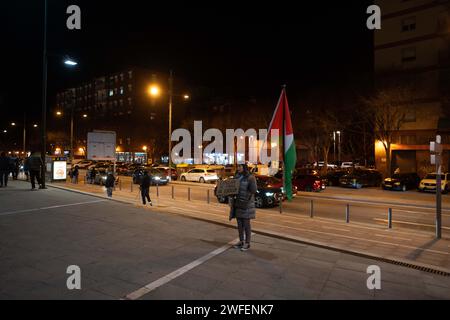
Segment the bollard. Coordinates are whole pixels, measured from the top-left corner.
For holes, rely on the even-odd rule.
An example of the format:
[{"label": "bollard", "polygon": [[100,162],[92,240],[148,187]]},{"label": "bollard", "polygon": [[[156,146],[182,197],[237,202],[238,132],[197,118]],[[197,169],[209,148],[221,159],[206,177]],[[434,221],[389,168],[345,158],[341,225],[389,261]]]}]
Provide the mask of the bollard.
[{"label": "bollard", "polygon": [[210,204],[210,191],[211,190],[207,189],[207,203]]},{"label": "bollard", "polygon": [[121,192],[122,188],[122,180],[119,180],[119,189]]},{"label": "bollard", "polygon": [[188,201],[192,200],[191,199],[191,191],[190,193],[191,190],[189,186],[188,188]]},{"label": "bollard", "polygon": [[171,190],[171,194],[173,200],[174,198],[174,186],[172,186]]},{"label": "bollard", "polygon": [[131,185],[130,190],[131,188],[131,194],[133,191],[133,181],[131,181],[130,187]]},{"label": "bollard", "polygon": [[313,218],[313,210],[314,212],[313,208],[314,210],[313,204],[313,200],[310,200],[310,217]]},{"label": "bollard", "polygon": [[392,208],[389,208],[388,211],[388,228],[391,229],[392,229]]},{"label": "bollard", "polygon": [[349,223],[350,219],[350,207],[348,203],[346,206],[346,223]]},{"label": "bollard", "polygon": [[159,198],[159,184],[156,185],[157,194],[157,198]]}]

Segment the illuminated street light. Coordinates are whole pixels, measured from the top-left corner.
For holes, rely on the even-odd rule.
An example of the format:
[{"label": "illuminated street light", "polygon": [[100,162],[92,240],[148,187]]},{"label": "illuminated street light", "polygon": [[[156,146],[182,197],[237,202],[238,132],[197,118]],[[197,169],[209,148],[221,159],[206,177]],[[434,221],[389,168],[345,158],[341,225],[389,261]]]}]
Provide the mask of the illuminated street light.
[{"label": "illuminated street light", "polygon": [[3,130],[3,133],[7,133],[7,130]]},{"label": "illuminated street light", "polygon": [[15,126],[16,124],[17,123],[13,122],[12,121],[11,126]]},{"label": "illuminated street light", "polygon": [[156,97],[160,95],[160,91],[159,87],[155,85],[151,85],[148,90],[148,93],[152,96]]},{"label": "illuminated street light", "polygon": [[141,148],[145,151],[147,151],[147,146],[143,146],[143,148]]},{"label": "illuminated street light", "polygon": [[72,59],[68,58],[67,57],[64,61],[64,64],[68,66],[74,66],[78,65],[78,63]]},{"label": "illuminated street light", "polygon": [[36,128],[39,126],[36,124],[34,124],[33,127]]},{"label": "illuminated street light", "polygon": [[186,94],[182,96],[184,97],[183,98],[186,100],[190,99],[190,96]]},{"label": "illuminated street light", "polygon": [[57,116],[61,116],[62,114],[62,112],[61,111],[57,111],[56,114]]},{"label": "illuminated street light", "polygon": [[89,116],[87,114],[83,114],[83,118],[87,118]]}]

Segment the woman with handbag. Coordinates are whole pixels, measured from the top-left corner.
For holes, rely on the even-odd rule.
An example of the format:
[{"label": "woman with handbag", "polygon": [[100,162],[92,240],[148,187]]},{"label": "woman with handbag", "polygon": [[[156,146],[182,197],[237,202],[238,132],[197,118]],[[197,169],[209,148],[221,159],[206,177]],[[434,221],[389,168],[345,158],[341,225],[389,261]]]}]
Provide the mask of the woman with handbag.
[{"label": "woman with handbag", "polygon": [[237,169],[237,173],[234,179],[239,179],[240,182],[238,194],[230,199],[231,204],[230,220],[236,217],[240,242],[233,246],[233,247],[242,251],[246,251],[250,248],[251,236],[251,225],[250,221],[256,217],[255,204],[255,194],[257,191],[257,186],[255,177],[249,172],[249,167],[245,164],[240,164]]}]

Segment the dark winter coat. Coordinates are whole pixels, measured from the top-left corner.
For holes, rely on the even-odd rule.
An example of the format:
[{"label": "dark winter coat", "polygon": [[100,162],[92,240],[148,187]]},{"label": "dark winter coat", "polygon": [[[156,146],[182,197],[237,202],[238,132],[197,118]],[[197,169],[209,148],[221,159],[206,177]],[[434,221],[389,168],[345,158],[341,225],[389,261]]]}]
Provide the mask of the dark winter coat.
[{"label": "dark winter coat", "polygon": [[145,189],[150,188],[151,182],[151,177],[148,175],[144,175],[142,178],[141,183],[140,185],[142,189]]},{"label": "dark winter coat", "polygon": [[115,183],[115,179],[113,175],[108,173],[107,178],[105,182],[105,187],[110,188],[114,187]]},{"label": "dark winter coat", "polygon": [[251,174],[246,175],[239,175],[235,178],[240,180],[240,184],[239,191],[238,195],[233,198],[231,208],[232,212],[230,216],[233,215],[237,218],[255,219],[256,215],[255,206],[255,195],[257,191],[257,187],[256,178]]},{"label": "dark winter coat", "polygon": [[31,156],[26,159],[27,166],[26,164],[26,168],[27,167],[29,171],[39,171],[41,170],[41,166],[43,165],[41,157],[37,156]]},{"label": "dark winter coat", "polygon": [[4,157],[0,157],[0,171],[9,171],[11,169],[11,165],[10,158],[6,156]]}]

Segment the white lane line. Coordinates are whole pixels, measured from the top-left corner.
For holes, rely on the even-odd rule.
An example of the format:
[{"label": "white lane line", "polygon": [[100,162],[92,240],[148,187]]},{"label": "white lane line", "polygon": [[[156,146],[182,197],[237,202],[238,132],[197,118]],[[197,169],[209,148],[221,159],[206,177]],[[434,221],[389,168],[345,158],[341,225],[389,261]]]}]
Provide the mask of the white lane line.
[{"label": "white lane line", "polygon": [[1,211],[0,216],[10,215],[20,213],[25,213],[38,211],[42,210],[46,210],[60,208],[65,207],[82,205],[87,204],[103,202],[108,201],[106,200],[96,200],[92,201],[82,202],[69,204],[52,206],[46,207],[29,209],[13,211],[6,212],[2,212]]},{"label": "white lane line", "polygon": [[186,265],[159,279],[154,281],[135,291],[127,295],[126,299],[130,300],[134,300],[138,299],[146,294],[169,282],[182,275],[205,262],[229,249],[232,245],[236,243],[240,239],[235,239],[227,244]]}]

